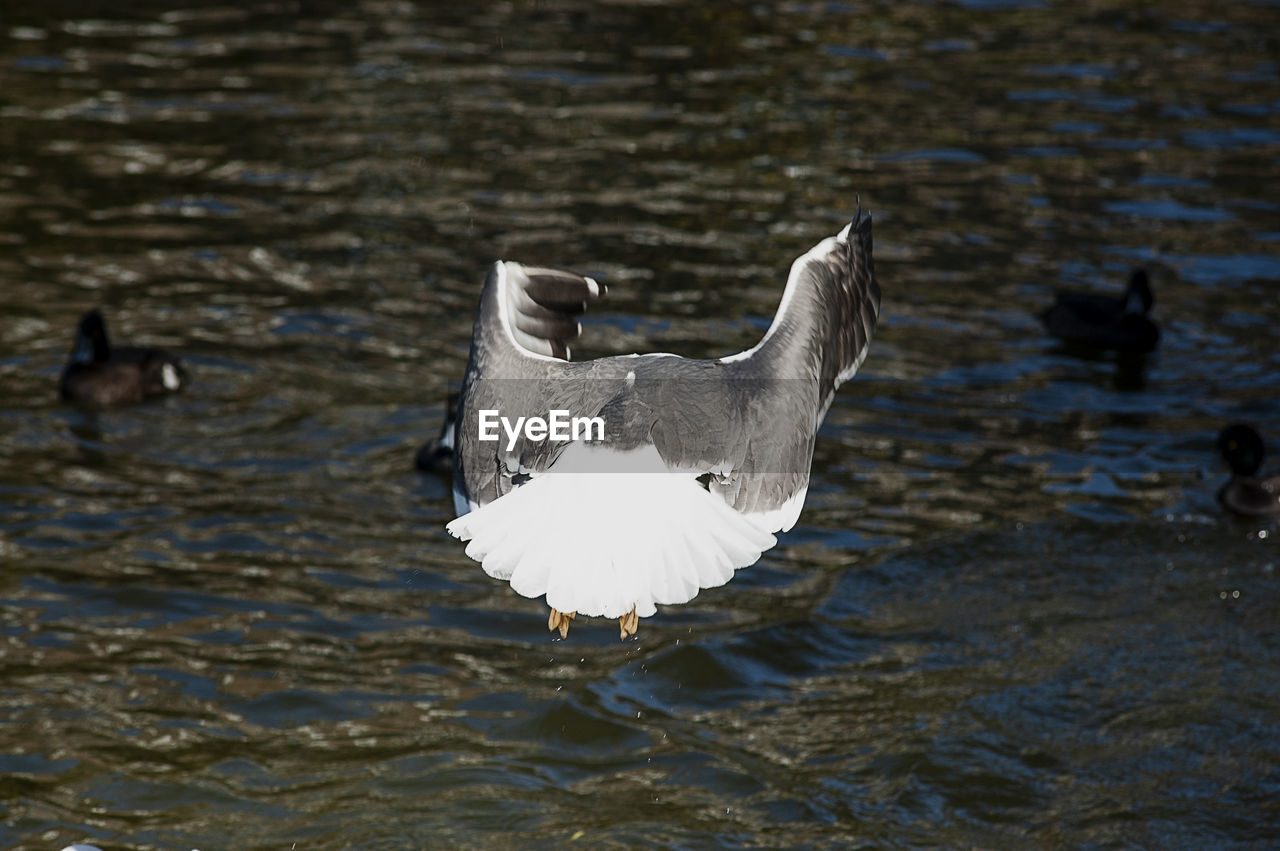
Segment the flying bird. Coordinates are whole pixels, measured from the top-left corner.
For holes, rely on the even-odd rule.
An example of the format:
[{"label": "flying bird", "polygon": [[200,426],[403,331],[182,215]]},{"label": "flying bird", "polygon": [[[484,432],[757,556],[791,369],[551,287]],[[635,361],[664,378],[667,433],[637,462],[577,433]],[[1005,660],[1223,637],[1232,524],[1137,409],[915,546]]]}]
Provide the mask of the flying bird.
[{"label": "flying bird", "polygon": [[[578,315],[604,291],[594,280],[573,273],[500,261],[491,268],[481,294],[454,432],[454,500],[459,516],[445,527],[488,572],[528,598],[544,596],[551,609],[547,627],[564,637],[576,615],[617,618],[622,639],[637,632],[639,618],[654,615],[657,605],[686,603],[702,589],[722,585],[776,543],[775,532],[790,530],[797,520],[806,497],[815,436],[838,387],[853,376],[865,358],[880,311],[880,292],[872,261],[872,218],[859,210],[850,224],[794,260],[775,318],[760,343],[745,351],[716,359],[689,359],[666,353],[618,356],[570,362],[567,344],[579,335]],[[571,433],[552,430],[557,412],[600,425]],[[494,418],[504,421],[495,438]]]}]

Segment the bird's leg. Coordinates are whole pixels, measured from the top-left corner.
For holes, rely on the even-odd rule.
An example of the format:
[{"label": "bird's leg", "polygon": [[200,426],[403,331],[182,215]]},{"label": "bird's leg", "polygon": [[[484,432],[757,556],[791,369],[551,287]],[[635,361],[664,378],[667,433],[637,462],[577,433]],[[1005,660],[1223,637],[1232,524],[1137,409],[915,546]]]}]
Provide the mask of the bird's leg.
[{"label": "bird's leg", "polygon": [[554,608],[551,608],[548,624],[549,631],[554,631],[558,630],[562,639],[567,638],[571,620],[575,618],[576,612],[561,612]]},{"label": "bird's leg", "polygon": [[638,630],[638,625],[639,619],[634,606],[629,613],[619,618],[620,628],[620,640],[624,640],[630,635],[635,635]]}]

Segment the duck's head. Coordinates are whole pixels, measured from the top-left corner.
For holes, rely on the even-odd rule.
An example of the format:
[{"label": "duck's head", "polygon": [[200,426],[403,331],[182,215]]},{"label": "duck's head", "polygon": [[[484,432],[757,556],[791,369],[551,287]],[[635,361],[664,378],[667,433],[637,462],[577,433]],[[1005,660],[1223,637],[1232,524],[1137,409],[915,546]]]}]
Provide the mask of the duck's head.
[{"label": "duck's head", "polygon": [[111,356],[105,321],[100,311],[94,309],[84,314],[79,323],[71,354],[72,363],[88,364],[106,361]]},{"label": "duck's head", "polygon": [[1218,448],[1234,474],[1242,476],[1254,476],[1262,466],[1265,453],[1264,443],[1256,430],[1246,424],[1232,424],[1221,431],[1217,439]]},{"label": "duck's head", "polygon": [[1145,314],[1149,312],[1154,303],[1154,296],[1150,286],[1148,275],[1145,269],[1136,269],[1132,274],[1125,298],[1125,312],[1130,313]]}]

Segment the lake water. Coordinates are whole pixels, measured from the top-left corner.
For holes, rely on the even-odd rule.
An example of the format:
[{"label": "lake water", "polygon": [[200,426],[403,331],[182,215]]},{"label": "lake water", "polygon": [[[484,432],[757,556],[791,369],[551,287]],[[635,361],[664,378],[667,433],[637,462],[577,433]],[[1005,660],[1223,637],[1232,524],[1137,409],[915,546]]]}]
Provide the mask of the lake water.
[{"label": "lake water", "polygon": [[[72,1],[0,13],[0,847],[49,850],[86,839],[109,849],[739,846],[1274,847],[1280,840],[1280,524],[1226,516],[1213,497],[1226,474],[1213,442],[1223,424],[1244,419],[1280,442],[1280,10],[1274,2],[1165,4],[1012,2],[786,3],[388,2],[168,6]],[[480,281],[494,258],[567,266],[606,281],[611,293],[591,314],[577,356],[651,350],[714,357],[753,345],[772,316],[791,260],[845,223],[859,200],[873,212],[884,315],[868,361],[833,404],[815,450],[813,485],[798,526],[733,582],[642,622],[638,640],[620,644],[615,621],[578,621],[566,642],[549,637],[544,606],[487,577],[442,527],[453,516],[447,481],[411,469],[463,372]],[[115,338],[178,350],[195,379],[187,393],[159,402],[92,414],[58,403],[55,388],[79,315],[102,305]],[[1045,336],[1037,318],[1058,286],[1118,293],[1134,265],[1151,271],[1163,341],[1139,367],[1066,351]]]}]

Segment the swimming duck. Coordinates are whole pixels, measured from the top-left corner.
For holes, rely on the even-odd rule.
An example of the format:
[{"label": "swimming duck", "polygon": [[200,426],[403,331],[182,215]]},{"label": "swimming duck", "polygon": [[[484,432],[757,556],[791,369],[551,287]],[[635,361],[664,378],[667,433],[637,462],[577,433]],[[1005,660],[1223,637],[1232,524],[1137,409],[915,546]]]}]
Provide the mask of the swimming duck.
[{"label": "swimming duck", "polygon": [[549,629],[565,637],[576,614],[617,618],[622,639],[637,633],[639,618],[655,615],[657,605],[686,603],[702,589],[722,585],[776,543],[775,533],[795,525],[807,493],[814,438],[838,386],[853,376],[865,358],[879,314],[880,290],[873,270],[871,218],[859,211],[850,224],[794,261],[775,318],[760,343],[746,351],[718,359],[693,360],[666,353],[609,357],[579,362],[566,361],[548,340],[578,331],[556,309],[583,305],[601,295],[596,281],[573,273],[499,261],[491,268],[482,291],[455,432],[454,500],[459,516],[445,527],[489,573],[526,597],[546,596]]},{"label": "swimming duck", "polygon": [[95,309],[85,314],[80,321],[69,361],[61,375],[59,390],[64,400],[92,406],[103,407],[139,401],[147,397],[176,392],[186,385],[186,372],[177,358],[162,349],[125,346],[113,347],[109,343],[105,321],[99,310]]},{"label": "swimming duck", "polygon": [[454,432],[457,415],[459,397],[457,393],[450,393],[447,400],[446,415],[439,436],[428,440],[419,448],[415,456],[415,467],[420,471],[439,474],[451,474],[453,469]]},{"label": "swimming duck", "polygon": [[1232,470],[1232,478],[1218,491],[1218,499],[1224,507],[1241,515],[1256,517],[1269,517],[1280,516],[1280,473],[1260,478],[1258,474],[1265,456],[1264,444],[1258,432],[1248,425],[1234,424],[1223,429],[1218,435],[1217,444],[1220,452]]},{"label": "swimming duck", "polygon": [[1043,322],[1050,334],[1070,344],[1129,353],[1149,353],[1157,346],[1160,330],[1147,315],[1155,302],[1146,271],[1140,268],[1133,272],[1126,293],[1118,297],[1089,293],[1058,291],[1055,303],[1043,315]]}]

